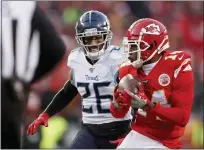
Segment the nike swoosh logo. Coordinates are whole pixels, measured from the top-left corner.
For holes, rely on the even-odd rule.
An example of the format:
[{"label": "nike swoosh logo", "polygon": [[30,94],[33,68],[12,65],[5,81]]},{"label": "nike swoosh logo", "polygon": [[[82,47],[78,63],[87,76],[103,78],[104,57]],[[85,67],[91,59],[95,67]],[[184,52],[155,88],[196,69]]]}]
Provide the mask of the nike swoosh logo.
[{"label": "nike swoosh logo", "polygon": [[181,60],[182,60],[182,59],[184,55],[184,53],[182,56],[177,59]]}]

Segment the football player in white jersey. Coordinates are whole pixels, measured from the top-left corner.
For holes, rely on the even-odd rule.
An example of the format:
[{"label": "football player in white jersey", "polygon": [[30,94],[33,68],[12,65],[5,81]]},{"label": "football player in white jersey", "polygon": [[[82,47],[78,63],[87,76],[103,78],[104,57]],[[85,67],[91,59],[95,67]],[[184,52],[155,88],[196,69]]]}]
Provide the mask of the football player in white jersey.
[{"label": "football player in white jersey", "polygon": [[111,102],[113,99],[113,91],[116,84],[117,75],[117,71],[122,60],[121,49],[118,47],[110,45],[110,42],[112,38],[112,34],[109,21],[106,15],[98,11],[88,11],[83,14],[76,25],[76,40],[81,46],[81,47],[74,49],[70,54],[68,58],[68,65],[71,69],[71,79],[67,81],[62,89],[58,92],[44,112],[29,126],[27,134],[34,134],[40,125],[48,126],[48,119],[52,116],[59,112],[73,100],[77,95],[79,93],[82,99],[82,125],[81,129],[72,143],[70,148],[81,149],[79,148],[95,149],[116,148],[116,145],[111,144],[109,141],[115,140],[126,135],[129,131],[129,128],[132,117],[130,110],[129,111],[124,118],[115,118],[111,115],[109,107]]}]

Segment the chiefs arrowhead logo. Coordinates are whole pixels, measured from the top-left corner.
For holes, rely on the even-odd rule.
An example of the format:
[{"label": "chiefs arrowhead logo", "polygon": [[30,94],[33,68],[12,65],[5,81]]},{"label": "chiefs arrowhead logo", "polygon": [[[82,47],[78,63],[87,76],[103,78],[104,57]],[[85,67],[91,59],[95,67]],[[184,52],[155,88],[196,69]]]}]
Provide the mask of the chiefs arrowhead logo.
[{"label": "chiefs arrowhead logo", "polygon": [[158,25],[154,24],[150,24],[144,28],[143,32],[146,34],[152,34],[159,35],[160,33],[160,29]]}]

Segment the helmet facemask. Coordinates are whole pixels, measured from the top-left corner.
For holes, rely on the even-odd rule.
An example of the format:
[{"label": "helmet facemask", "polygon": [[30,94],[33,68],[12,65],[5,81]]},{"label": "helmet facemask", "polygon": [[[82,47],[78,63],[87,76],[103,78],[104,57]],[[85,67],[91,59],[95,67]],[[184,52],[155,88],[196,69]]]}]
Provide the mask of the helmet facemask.
[{"label": "helmet facemask", "polygon": [[[110,30],[104,31],[99,31],[95,28],[90,28],[92,29],[84,29],[86,30],[82,33],[77,33],[76,35],[76,39],[79,44],[83,46],[85,54],[85,56],[86,56],[92,60],[96,60],[100,58],[105,52],[105,51],[110,44],[110,42],[112,38],[112,32]],[[92,41],[94,38],[95,43],[92,43]]]},{"label": "helmet facemask", "polygon": [[146,51],[150,46],[147,42],[140,40],[128,40],[127,37],[124,37],[123,42],[124,49],[124,53],[127,55],[128,54],[131,59],[132,65],[137,68],[141,67],[142,63],[143,65],[144,60],[142,58],[142,52]]},{"label": "helmet facemask", "polygon": [[[127,54],[131,55],[131,53],[132,53],[136,54],[136,58],[134,55],[134,60],[131,60],[132,64],[135,68],[139,68],[146,62],[152,59],[155,55],[155,54],[159,54],[164,50],[168,48],[169,48],[169,43],[164,44],[168,38],[168,36],[165,36],[163,40],[159,46],[154,50],[150,52],[150,49],[151,51],[153,45],[151,43],[151,45],[146,42],[142,40],[142,35],[140,35],[138,40],[128,40],[128,38],[126,37],[124,37],[123,42],[124,49],[124,53]],[[130,58],[132,57],[130,56],[129,56]],[[132,48],[133,47],[135,48]],[[148,54],[149,53],[151,54]]]}]

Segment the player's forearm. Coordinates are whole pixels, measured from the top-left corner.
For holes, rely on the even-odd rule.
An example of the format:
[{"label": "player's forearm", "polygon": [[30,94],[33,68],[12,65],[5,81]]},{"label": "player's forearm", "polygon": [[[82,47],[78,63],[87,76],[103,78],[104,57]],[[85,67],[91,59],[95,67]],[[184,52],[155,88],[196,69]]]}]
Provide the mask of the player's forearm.
[{"label": "player's forearm", "polygon": [[129,109],[130,108],[116,108],[113,104],[112,102],[110,106],[110,111],[113,117],[118,118],[124,118],[127,113]]},{"label": "player's forearm", "polygon": [[158,104],[157,104],[150,110],[155,113],[155,115],[162,119],[163,120],[171,122],[183,127],[188,123],[190,116],[190,110],[188,109],[175,108],[167,107],[162,106]]},{"label": "player's forearm", "polygon": [[75,86],[72,85],[70,81],[68,81],[60,91],[56,94],[51,102],[47,107],[44,112],[44,113],[48,113],[50,117],[63,110],[74,98],[78,93],[78,92]]}]

